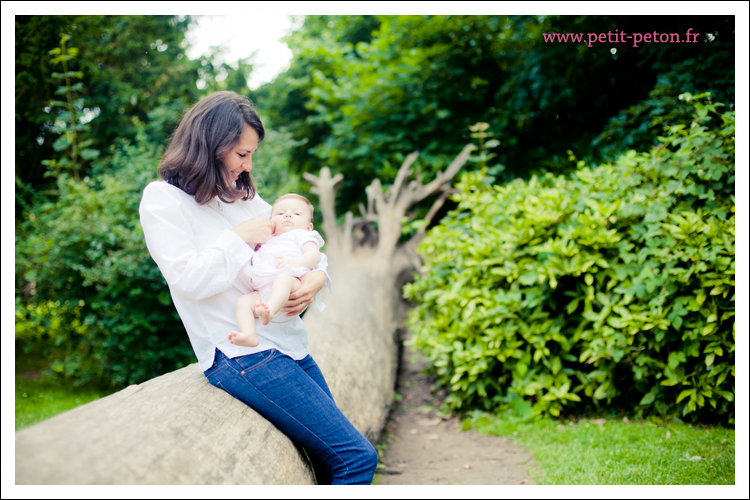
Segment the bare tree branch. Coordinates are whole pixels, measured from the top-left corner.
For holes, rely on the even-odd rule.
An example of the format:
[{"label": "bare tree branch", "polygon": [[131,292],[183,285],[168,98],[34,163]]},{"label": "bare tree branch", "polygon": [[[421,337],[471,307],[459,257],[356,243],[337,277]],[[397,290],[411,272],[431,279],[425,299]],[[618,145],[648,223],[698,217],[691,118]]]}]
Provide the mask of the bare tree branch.
[{"label": "bare tree branch", "polygon": [[368,213],[380,213],[382,208],[384,208],[386,204],[384,198],[382,187],[380,180],[376,178],[372,181],[370,185],[365,188],[368,198]]},{"label": "bare tree branch", "polygon": [[[371,208],[369,212],[361,202],[358,204],[362,219],[369,222],[377,222],[377,215],[373,213]],[[370,202],[370,207],[373,204]]]},{"label": "bare tree branch", "polygon": [[[401,233],[403,218],[410,207],[421,201],[425,198],[441,190],[446,190],[450,189],[449,181],[465,163],[475,146],[468,144],[458,155],[444,172],[439,172],[434,181],[426,185],[422,184],[419,178],[414,180],[405,188],[391,191],[395,194],[388,200],[388,205],[384,205],[380,183],[377,179],[366,189],[369,197],[374,200],[374,210],[378,216],[378,254],[380,258],[387,259],[395,252]],[[417,154],[413,153],[404,161],[396,177],[400,186],[402,186],[410,167],[416,159]]]},{"label": "bare tree branch", "polygon": [[448,167],[445,172],[438,173],[435,180],[424,186],[419,194],[419,201],[425,197],[430,195],[437,191],[443,183],[450,180],[458,171],[468,159],[472,151],[476,149],[476,146],[472,144],[467,144],[459,154]]},{"label": "bare tree branch", "polygon": [[342,233],[342,240],[340,246],[343,255],[350,255],[352,252],[353,241],[352,238],[352,230],[354,221],[352,213],[348,210],[345,215],[345,220]]},{"label": "bare tree branch", "polygon": [[439,198],[435,201],[430,209],[424,219],[424,224],[419,229],[416,233],[424,233],[427,227],[430,223],[432,219],[439,210],[443,205],[447,197],[456,190],[450,189],[444,189]]},{"label": "bare tree branch", "polygon": [[400,167],[393,185],[388,190],[387,196],[389,205],[393,207],[398,196],[401,190],[402,184],[411,172],[410,167],[418,157],[418,151],[415,151],[408,155],[401,167]]},{"label": "bare tree branch", "polygon": [[[380,180],[376,178],[365,189],[367,197],[367,207],[360,203],[361,218],[355,218],[348,212],[343,227],[337,227],[334,201],[336,188],[343,179],[341,173],[331,177],[330,168],[323,167],[317,177],[308,173],[302,174],[313,186],[312,191],[319,195],[323,221],[323,228],[334,252],[340,252],[340,255],[351,255],[354,246],[369,244],[377,244],[377,259],[386,260],[392,257],[397,249],[402,229],[403,219],[410,208],[429,196],[443,191],[430,209],[425,220],[425,226],[429,223],[443,204],[451,189],[450,181],[466,161],[475,146],[468,144],[456,157],[444,172],[439,172],[433,181],[425,185],[421,181],[421,172],[413,180],[406,184],[418,155],[417,151],[408,155],[400,167],[393,185],[384,193]],[[407,250],[412,250],[418,236],[424,237],[424,226],[413,239]],[[377,223],[376,229],[371,223]]]},{"label": "bare tree branch", "polygon": [[323,228],[327,238],[332,245],[331,246],[341,251],[346,247],[347,243],[341,240],[341,234],[339,229],[336,224],[335,201],[335,192],[339,184],[343,179],[343,175],[339,173],[332,177],[329,167],[323,167],[317,177],[309,173],[303,173],[304,178],[314,186],[310,190],[318,195],[321,211],[323,218]]}]

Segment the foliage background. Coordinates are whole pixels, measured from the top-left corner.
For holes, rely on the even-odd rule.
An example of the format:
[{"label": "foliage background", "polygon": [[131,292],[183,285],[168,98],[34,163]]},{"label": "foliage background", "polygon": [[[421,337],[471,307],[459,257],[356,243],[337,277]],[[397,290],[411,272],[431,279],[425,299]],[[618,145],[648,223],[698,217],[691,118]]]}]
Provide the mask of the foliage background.
[{"label": "foliage background", "polygon": [[[410,313],[409,325],[415,334],[413,342],[429,354],[440,384],[452,391],[447,401],[454,409],[482,408],[489,411],[505,404],[527,406],[527,418],[614,406],[643,414],[674,414],[733,423],[735,388],[734,111],[718,113],[720,106],[686,94],[682,98],[695,104],[696,119],[689,127],[678,125],[668,128],[660,146],[645,154],[631,150],[619,156],[614,164],[592,168],[581,162],[573,175],[546,175],[494,186],[483,171],[465,174],[457,185],[459,206],[432,230],[419,249],[425,259],[426,272],[404,290],[418,305]],[[713,117],[717,130],[709,128]]]},{"label": "foliage background", "polygon": [[[191,60],[185,54],[189,17],[153,16],[17,16],[15,22],[15,243],[16,360],[42,359],[50,374],[73,381],[115,387],[139,382],[194,361],[190,347],[170,300],[167,287],[147,253],[136,215],[142,187],[154,178],[161,152],[185,108],[216,89],[231,89],[252,98],[269,131],[255,168],[265,199],[288,190],[307,191],[300,174],[328,165],[346,176],[337,213],[354,208],[364,197],[363,187],[375,176],[388,183],[406,153],[420,149],[419,169],[425,175],[443,167],[472,137],[468,125],[485,121],[493,134],[473,167],[487,167],[497,185],[546,174],[565,175],[577,170],[579,159],[589,166],[613,160],[630,148],[647,153],[665,124],[689,124],[694,109],[679,94],[708,92],[728,109],[734,104],[734,20],[733,16],[308,16],[302,27],[285,39],[295,54],[289,69],[272,82],[252,91],[244,83],[253,65],[247,60],[231,65],[218,63],[215,54]],[[610,45],[543,44],[542,33],[628,31],[686,32],[688,27],[707,36],[695,44],[619,44],[614,55]],[[440,216],[457,207],[449,202]]]}]

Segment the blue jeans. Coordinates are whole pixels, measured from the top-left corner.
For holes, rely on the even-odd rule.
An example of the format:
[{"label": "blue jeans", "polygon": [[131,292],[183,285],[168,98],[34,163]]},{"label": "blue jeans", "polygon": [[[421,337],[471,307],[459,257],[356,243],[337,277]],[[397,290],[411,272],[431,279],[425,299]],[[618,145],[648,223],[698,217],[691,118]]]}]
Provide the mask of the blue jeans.
[{"label": "blue jeans", "polygon": [[210,383],[245,403],[273,424],[296,444],[305,448],[312,462],[318,484],[370,484],[378,462],[377,452],[367,440],[348,420],[336,405],[320,370],[311,355],[296,361],[274,349],[230,359],[217,349],[213,366],[204,372]]}]

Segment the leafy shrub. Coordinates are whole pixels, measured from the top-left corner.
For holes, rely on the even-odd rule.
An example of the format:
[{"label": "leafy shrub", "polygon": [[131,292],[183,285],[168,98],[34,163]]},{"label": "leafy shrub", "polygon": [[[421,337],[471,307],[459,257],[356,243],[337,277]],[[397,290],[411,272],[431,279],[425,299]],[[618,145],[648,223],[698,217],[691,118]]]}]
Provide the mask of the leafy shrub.
[{"label": "leafy shrub", "polygon": [[[646,98],[620,111],[609,119],[605,129],[591,142],[592,152],[598,162],[609,162],[614,160],[619,153],[631,149],[644,150],[658,144],[657,134],[666,125],[675,125],[683,123],[689,126],[692,121],[694,108],[690,102],[679,97],[686,92],[694,92],[698,89],[709,89],[712,96],[725,103],[735,103],[734,90],[734,62],[724,53],[701,51],[693,57],[678,63],[658,64],[662,72],[657,76],[655,85]],[[727,44],[731,46],[735,42],[727,40]]]},{"label": "leafy shrub", "polygon": [[155,176],[160,150],[151,146],[142,138],[134,145],[125,143],[110,151],[106,159],[94,164],[90,176],[79,181],[65,174],[59,176],[53,200],[33,204],[16,233],[16,340],[21,349],[50,358],[52,371],[75,380],[80,384],[93,380],[109,385],[120,386],[140,382],[193,361],[192,351],[182,325],[172,305],[167,285],[147,251],[138,219],[138,207],[143,189]]},{"label": "leafy shrub", "polygon": [[[588,168],[581,161],[571,177],[547,175],[496,187],[481,173],[465,173],[453,198],[460,206],[431,231],[418,250],[425,258],[425,273],[404,288],[404,296],[418,303],[408,316],[414,345],[428,355],[440,385],[451,388],[447,402],[455,409],[481,408],[487,410],[525,398],[533,403],[531,415],[559,415],[564,409],[580,411],[605,404],[645,413],[678,414],[695,418],[713,415],[733,423],[735,362],[734,295],[734,112],[719,114],[706,96],[695,96],[695,122],[669,127],[659,146],[648,153],[626,152],[614,164]],[[720,126],[709,129],[708,120],[720,120]]]}]

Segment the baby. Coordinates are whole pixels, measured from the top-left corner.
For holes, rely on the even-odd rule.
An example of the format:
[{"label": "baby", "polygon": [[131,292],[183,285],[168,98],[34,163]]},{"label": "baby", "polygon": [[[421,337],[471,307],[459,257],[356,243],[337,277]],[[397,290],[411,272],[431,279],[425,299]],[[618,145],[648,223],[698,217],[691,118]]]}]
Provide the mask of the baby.
[{"label": "baby", "polygon": [[302,282],[299,278],[308,272],[320,262],[321,256],[319,249],[325,244],[318,232],[313,230],[313,206],[305,197],[295,194],[287,194],[280,197],[273,206],[271,219],[275,225],[274,233],[254,254],[248,266],[243,267],[244,273],[254,291],[238,298],[236,302],[236,319],[240,331],[231,331],[227,339],[234,344],[254,347],[259,344],[255,328],[255,316],[259,318],[262,325],[267,325],[289,299],[289,295],[300,288]]}]

